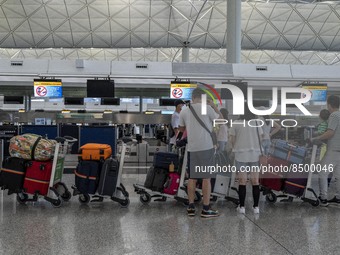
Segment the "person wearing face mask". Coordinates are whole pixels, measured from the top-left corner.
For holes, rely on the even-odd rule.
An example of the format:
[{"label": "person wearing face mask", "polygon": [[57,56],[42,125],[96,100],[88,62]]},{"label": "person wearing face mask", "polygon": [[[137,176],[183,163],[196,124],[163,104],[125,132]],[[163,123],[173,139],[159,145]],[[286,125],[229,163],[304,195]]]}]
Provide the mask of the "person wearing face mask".
[{"label": "person wearing face mask", "polygon": [[176,140],[179,132],[179,127],[180,113],[182,109],[183,105],[185,105],[185,101],[179,99],[175,101],[174,104],[176,108],[173,114],[172,115],[170,127],[170,132],[169,137],[170,135],[170,142],[169,140],[170,146],[170,152],[173,149],[175,144],[176,144]]}]

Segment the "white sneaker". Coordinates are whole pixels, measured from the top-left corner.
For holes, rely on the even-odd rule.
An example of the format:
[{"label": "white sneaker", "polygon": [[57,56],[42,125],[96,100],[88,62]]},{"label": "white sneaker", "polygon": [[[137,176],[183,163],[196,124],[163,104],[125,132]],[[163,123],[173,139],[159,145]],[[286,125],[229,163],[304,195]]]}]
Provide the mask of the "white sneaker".
[{"label": "white sneaker", "polygon": [[237,207],[237,211],[241,214],[245,214],[245,207]]},{"label": "white sneaker", "polygon": [[260,212],[259,211],[259,207],[253,207],[254,214],[259,214]]}]

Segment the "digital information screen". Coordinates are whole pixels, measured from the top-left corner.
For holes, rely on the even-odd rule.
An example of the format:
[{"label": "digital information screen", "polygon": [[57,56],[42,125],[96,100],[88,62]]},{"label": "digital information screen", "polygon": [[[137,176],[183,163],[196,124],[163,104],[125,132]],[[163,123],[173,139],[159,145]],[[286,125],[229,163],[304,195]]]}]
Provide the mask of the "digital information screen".
[{"label": "digital information screen", "polygon": [[197,87],[197,84],[184,83],[172,82],[171,81],[170,98],[177,99],[191,99],[191,95],[193,90]]},{"label": "digital information screen", "polygon": [[58,80],[36,80],[35,78],[34,83],[34,97],[45,97],[56,98],[60,98],[63,96],[62,93],[62,83],[60,79]]},{"label": "digital information screen", "polygon": [[302,88],[307,89],[312,93],[312,96],[310,102],[326,102],[327,100],[327,85],[323,84],[319,84],[321,85],[303,85]]}]

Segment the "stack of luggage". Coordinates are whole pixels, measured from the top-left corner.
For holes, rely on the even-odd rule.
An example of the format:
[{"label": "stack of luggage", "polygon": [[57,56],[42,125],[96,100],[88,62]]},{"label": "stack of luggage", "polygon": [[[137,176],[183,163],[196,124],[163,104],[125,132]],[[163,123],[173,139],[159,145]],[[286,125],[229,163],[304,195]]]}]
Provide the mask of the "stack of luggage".
[{"label": "stack of luggage", "polygon": [[[305,172],[294,172],[292,171],[287,173],[279,172],[269,172],[263,173],[260,179],[260,183],[263,189],[269,191],[282,191],[287,194],[298,197],[302,196],[305,190],[307,183],[309,173],[304,171]],[[307,151],[306,147],[292,145],[285,141],[276,139],[272,141],[272,145],[269,153],[268,164],[273,167],[278,166],[286,166],[288,167],[292,164],[304,164]]]},{"label": "stack of luggage", "polygon": [[56,142],[55,140],[43,139],[41,136],[33,134],[23,134],[11,138],[9,148],[10,157],[6,158],[3,162],[0,174],[0,187],[3,189],[8,189],[8,194],[23,192],[29,194],[46,196],[48,193],[51,176],[53,162],[53,158]]},{"label": "stack of luggage", "polygon": [[171,195],[175,195],[178,190],[180,180],[179,167],[179,156],[175,153],[161,152],[157,152],[159,153],[155,153],[154,158],[153,164],[148,171],[146,179],[144,185],[145,188],[155,191]]},{"label": "stack of luggage", "polygon": [[113,196],[116,189],[119,171],[119,163],[117,159],[112,158],[112,149],[110,145],[106,144],[89,143],[84,145],[80,148],[79,155],[79,162],[75,171],[75,184],[78,191],[83,194],[93,194],[97,193],[102,196]]}]

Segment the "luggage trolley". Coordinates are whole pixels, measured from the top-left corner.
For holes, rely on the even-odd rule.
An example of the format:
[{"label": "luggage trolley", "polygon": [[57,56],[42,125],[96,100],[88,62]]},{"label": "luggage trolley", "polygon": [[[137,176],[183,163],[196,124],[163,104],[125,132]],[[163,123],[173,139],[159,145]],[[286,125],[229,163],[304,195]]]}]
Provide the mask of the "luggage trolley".
[{"label": "luggage trolley", "polygon": [[[174,199],[184,204],[184,205],[188,205],[189,202],[187,196],[187,189],[184,185],[184,182],[186,173],[186,169],[188,161],[188,154],[187,147],[183,147],[184,151],[184,155],[182,164],[181,169],[180,180],[178,190],[176,194],[172,195],[166,194],[162,192],[152,190],[147,188],[140,184],[135,184],[133,185],[136,193],[140,195],[140,202],[145,205],[150,203],[153,198],[157,198],[153,201],[166,201],[168,197],[169,198]],[[199,192],[196,191],[195,196],[195,202],[200,202],[202,198]]]},{"label": "luggage trolley", "polygon": [[103,202],[104,198],[109,198],[113,201],[119,203],[121,207],[125,208],[129,206],[130,202],[129,198],[129,194],[125,187],[121,182],[121,178],[124,164],[124,160],[126,151],[126,144],[122,142],[120,156],[118,152],[117,156],[120,158],[119,163],[118,173],[117,180],[116,188],[114,192],[110,197],[108,196],[96,194],[92,195],[92,197],[88,194],[84,194],[79,191],[75,185],[71,187],[74,190],[73,195],[79,195],[78,199],[81,204],[87,204],[90,202]]},{"label": "luggage trolley", "polygon": [[[319,200],[317,195],[312,187],[311,188],[312,182],[312,178],[313,172],[309,170],[308,174],[306,187],[304,189],[303,195],[300,197],[289,194],[283,192],[283,194],[277,194],[275,193],[271,190],[267,188],[262,186],[261,189],[266,197],[265,197],[267,202],[274,203],[277,201],[277,198],[289,198],[282,201],[287,201],[291,202],[294,198],[301,198],[302,201],[310,203],[313,206],[319,206]],[[316,162],[316,158],[319,151],[318,146],[314,144],[310,150],[311,150],[311,156],[310,165],[312,165]]]},{"label": "luggage trolley", "polygon": [[[57,141],[52,162],[52,169],[48,189],[47,195],[42,195],[37,192],[33,193],[29,193],[24,190],[17,194],[17,201],[21,204],[25,204],[29,201],[37,202],[39,197],[43,197],[47,201],[51,203],[53,207],[60,207],[63,201],[68,201],[71,199],[72,195],[65,184],[62,182],[62,178],[64,167],[64,163],[66,154],[70,152],[73,143],[78,140],[72,137],[66,136],[64,137],[57,137],[55,140]],[[33,197],[29,199],[29,195],[33,195]],[[41,162],[42,164],[45,162]]]}]

